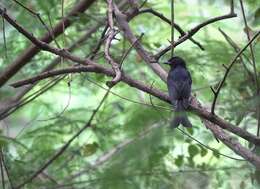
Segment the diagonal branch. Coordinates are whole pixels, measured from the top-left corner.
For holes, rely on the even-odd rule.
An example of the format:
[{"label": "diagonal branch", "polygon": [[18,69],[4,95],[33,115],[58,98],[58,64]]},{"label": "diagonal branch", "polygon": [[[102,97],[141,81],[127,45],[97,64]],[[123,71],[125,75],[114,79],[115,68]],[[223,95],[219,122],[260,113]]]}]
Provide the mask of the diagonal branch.
[{"label": "diagonal branch", "polygon": [[[243,138],[248,141],[260,146],[260,138],[240,128],[229,123],[217,116],[212,114],[203,108],[198,107],[198,103],[194,98],[191,107],[190,105],[190,110],[197,115],[202,118],[208,120],[224,129],[225,129]],[[19,81],[10,85],[17,87],[28,84],[47,78],[55,76],[62,74],[73,73],[87,72],[91,72],[103,74],[111,77],[115,76],[113,70],[104,67],[98,64],[93,63],[92,65],[67,68],[58,70],[49,71],[28,79]],[[122,81],[126,83],[130,86],[136,88],[154,96],[166,102],[170,102],[168,95],[165,94],[155,88],[151,89],[151,87],[147,86],[143,82],[135,80],[123,73],[122,74]]]},{"label": "diagonal branch", "polygon": [[258,156],[250,151],[250,150],[241,145],[234,137],[232,137],[227,133],[219,127],[207,121],[206,121],[207,126],[218,139],[222,141],[222,142],[236,153],[244,158],[249,162],[252,163],[258,170],[260,167],[260,160],[259,156]]},{"label": "diagonal branch", "polygon": [[[256,63],[254,51],[252,43],[250,43],[250,51],[253,64],[254,76],[255,83],[256,89],[256,95],[257,97],[260,93],[260,89],[259,84],[258,75],[256,67]],[[243,18],[245,26],[245,29],[247,36],[248,41],[250,41],[249,28],[245,14],[243,3],[243,2],[244,1],[240,0],[240,2]],[[260,106],[259,100],[257,100],[256,115],[258,123],[257,124],[257,136],[259,136],[260,132],[260,111],[259,104]]]},{"label": "diagonal branch", "polygon": [[[22,99],[34,86],[34,85],[38,83],[36,82],[32,85],[26,86],[26,87],[22,89],[13,97],[10,97],[12,98],[6,100],[6,99],[2,102],[0,104],[0,120],[5,118],[8,114],[9,115],[8,113],[11,109],[16,108],[26,100],[26,98]],[[72,51],[76,48],[78,47],[94,33],[101,25],[99,22],[97,25],[91,28],[84,34],[74,43],[68,48],[68,51]],[[41,73],[46,72],[51,70],[59,64],[61,60],[59,57],[57,57],[47,66],[45,67]]]},{"label": "diagonal branch", "polygon": [[38,17],[37,18],[44,27],[48,33],[52,38],[52,39],[55,43],[57,46],[58,47],[60,47],[57,41],[56,41],[52,31],[50,30],[41,17],[40,14],[27,7],[20,2],[16,0],[11,0],[13,1],[18,4],[18,5],[22,7],[34,16]]},{"label": "diagonal branch", "polygon": [[249,46],[250,46],[255,39],[257,39],[257,38],[260,33],[260,31],[258,31],[252,38],[235,56],[232,60],[230,64],[228,65],[230,66],[224,66],[226,70],[226,71],[223,78],[219,84],[217,88],[218,89],[215,89],[211,87],[212,92],[214,93],[214,97],[211,109],[211,113],[214,114],[215,106],[217,99],[223,85],[224,84],[227,77],[232,67],[236,61],[247,48]]},{"label": "diagonal branch", "polygon": [[70,138],[66,144],[62,146],[62,148],[55,153],[48,161],[44,164],[32,175],[22,183],[15,187],[13,188],[18,189],[19,189],[23,187],[27,184],[29,183],[35,178],[50,165],[59,157],[61,156],[74,140],[84,131],[88,128],[91,127],[91,124],[95,116],[104,102],[108,96],[110,90],[108,90],[105,94],[95,110],[93,112],[87,123],[75,134]]},{"label": "diagonal branch", "polygon": [[[155,59],[158,60],[159,60],[161,56],[162,56],[166,53],[173,47],[175,47],[182,43],[188,39],[189,39],[199,31],[199,30],[208,25],[221,20],[226,19],[232,18],[238,16],[231,10],[233,10],[232,5],[233,7],[233,3],[231,3],[231,9],[230,13],[229,13],[225,15],[212,18],[205,21],[200,24],[199,24],[190,30],[184,35],[175,42],[160,51],[155,55]],[[233,2],[232,0],[231,2]]]},{"label": "diagonal branch", "polygon": [[[224,143],[236,153],[240,155],[246,159],[250,162],[255,165],[257,161],[260,162],[260,158],[255,156],[252,152],[248,152],[246,148],[242,147],[239,142],[235,142],[233,138],[229,137],[226,133],[224,135],[220,127],[229,131],[255,144],[256,145],[260,145],[260,138],[257,137],[246,131],[227,122],[223,120],[217,116],[210,113],[203,109],[196,99],[193,99],[192,105],[190,108],[191,111],[206,120],[203,120],[207,126],[207,128],[213,129],[219,132],[213,132],[216,137],[225,142]],[[93,66],[94,65],[88,66],[74,67],[61,70],[55,70],[48,72],[45,76],[53,76],[56,74],[69,73],[74,73],[82,71],[85,72],[90,72],[101,73],[111,77],[113,77],[114,73],[112,69],[104,68],[97,64],[96,63],[97,67]],[[150,87],[139,81],[133,79],[128,76],[123,74],[122,77],[122,81],[126,83],[130,86],[138,89],[148,93],[158,98],[167,102],[170,102],[169,97],[165,94],[158,90]],[[43,74],[31,79],[31,80],[42,77],[43,78]],[[210,126],[213,122],[215,126]],[[256,166],[260,167],[260,164]]]},{"label": "diagonal branch", "polygon": [[[32,45],[30,47],[23,52],[20,56],[16,58],[14,62],[7,67],[4,71],[0,73],[0,87],[2,86],[12,77],[24,66],[41,50],[37,47],[38,46]],[[54,37],[58,36],[63,32],[62,28],[63,22],[66,29],[68,27],[72,24],[72,19],[69,18],[75,16],[78,14],[83,12],[91,6],[95,1],[96,0],[82,0],[77,4],[75,5],[65,18],[61,21],[54,27],[53,28],[52,32]],[[52,41],[53,37],[48,33],[46,33],[40,40],[46,43],[50,43]],[[4,9],[0,8],[0,13],[2,13]],[[6,17],[6,13],[4,17]]]},{"label": "diagonal branch", "polygon": [[[38,40],[30,35],[19,26],[19,28],[16,23],[12,25],[15,25],[20,32],[24,32],[25,36],[33,40],[34,43],[40,45],[37,47],[42,49],[53,53],[58,55],[69,59],[75,62],[86,65],[87,62],[89,66],[84,66],[98,73],[102,73],[112,77],[115,76],[113,71],[100,65],[95,63],[89,59],[83,60],[81,58],[74,56],[68,52],[60,49],[54,48],[45,43]],[[208,120],[222,128],[227,130],[257,145],[260,144],[260,139],[254,135],[244,130],[229,123],[215,115],[212,114],[203,108],[200,108],[193,102],[189,109],[194,113],[204,119]],[[129,40],[142,56],[144,58],[145,62],[151,65],[157,65],[160,67],[154,67],[154,70],[156,73],[162,70],[161,75],[162,78],[166,78],[167,73],[157,64],[150,64],[153,60],[143,48],[136,38],[131,38],[134,36],[131,31],[126,20],[124,15],[120,12],[115,5],[115,12],[116,18],[121,28],[128,40]],[[151,88],[147,86],[143,83],[139,81],[134,80],[126,75],[122,75],[122,80],[130,86],[134,87],[139,89],[163,100],[169,102],[169,97],[163,93],[156,89],[151,90]],[[235,149],[235,146],[231,145],[230,148],[237,153]],[[251,160],[249,157],[245,159]],[[139,46],[142,49],[138,49]],[[253,155],[253,153],[250,154]]]},{"label": "diagonal branch", "polygon": [[[184,30],[177,24],[175,22],[172,24],[171,20],[170,20],[162,14],[158,12],[151,8],[148,8],[146,9],[141,10],[137,13],[139,14],[148,13],[152,14],[156,16],[162,20],[170,25],[171,25],[182,35],[180,36],[184,36],[186,34]],[[202,50],[205,50],[205,48],[198,42],[191,37],[188,39],[190,40],[195,44]]]},{"label": "diagonal branch", "polygon": [[123,30],[123,34],[133,46],[137,51],[137,52],[142,59],[149,65],[154,72],[157,73],[160,78],[164,81],[166,81],[167,75],[166,71],[158,64],[150,64],[152,63],[156,63],[156,60],[146,51],[138,40],[136,36],[132,33],[127,21],[127,17],[120,11],[116,5],[114,6],[115,16],[116,20],[119,27],[122,32]]}]

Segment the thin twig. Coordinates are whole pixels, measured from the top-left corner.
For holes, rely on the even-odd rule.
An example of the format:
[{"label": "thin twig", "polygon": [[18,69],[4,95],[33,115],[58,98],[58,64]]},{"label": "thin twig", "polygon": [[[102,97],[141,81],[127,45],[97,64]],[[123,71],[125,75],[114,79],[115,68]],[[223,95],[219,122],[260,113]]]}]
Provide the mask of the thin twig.
[{"label": "thin twig", "polygon": [[[173,23],[175,23],[174,20],[174,0],[171,0],[171,24],[172,22],[171,27],[171,44],[175,43],[174,42],[174,28]],[[173,57],[174,53],[174,46],[172,46],[171,51],[171,57]]]},{"label": "thin twig", "polygon": [[13,185],[10,175],[8,168],[6,164],[4,155],[3,151],[3,147],[0,152],[0,153],[2,160],[3,165],[5,169],[5,172],[9,182],[10,186],[11,189],[15,188],[13,186]]},{"label": "thin twig", "polygon": [[40,22],[44,27],[55,42],[57,44],[58,44],[57,41],[56,41],[52,31],[50,31],[50,30],[41,17],[40,14],[35,12],[31,9],[27,7],[20,2],[16,0],[11,0],[13,1],[22,7],[33,15],[37,17]]},{"label": "thin twig", "polygon": [[100,40],[98,41],[97,45],[91,53],[90,59],[93,60],[94,60],[95,57],[97,53],[100,49],[102,44],[106,38],[105,34],[106,34],[107,31],[109,26],[108,27],[108,23],[107,22],[101,34]]},{"label": "thin twig", "polygon": [[[149,13],[155,16],[156,16],[162,20],[167,23],[172,27],[173,27],[179,32],[181,36],[184,36],[186,34],[184,30],[177,24],[175,22],[171,22],[171,20],[170,20],[162,14],[159,12],[158,12],[151,8],[146,8],[148,9],[143,9],[138,12],[138,14]],[[205,48],[198,42],[191,37],[188,39],[190,40],[202,50],[205,50]]]},{"label": "thin twig", "polygon": [[[250,51],[253,64],[254,75],[255,79],[256,92],[256,96],[257,98],[260,93],[260,89],[259,84],[257,71],[256,67],[256,63],[254,51],[252,43],[250,43]],[[245,12],[242,0],[240,0],[240,2],[243,18],[245,26],[245,29],[247,36],[248,41],[250,41],[249,27],[247,23],[247,18],[246,20]],[[259,100],[257,100],[256,111],[257,118],[258,122],[257,127],[257,136],[259,136],[260,132],[260,113]]]},{"label": "thin twig", "polygon": [[15,103],[8,108],[2,112],[1,112],[0,116],[0,120],[1,120],[5,118],[13,113],[25,105],[31,102],[44,93],[53,87],[62,80],[63,80],[66,75],[65,76],[61,76],[50,81],[50,82],[46,84],[41,88],[35,92],[29,95],[21,100],[20,100],[16,103]]},{"label": "thin twig", "polygon": [[62,48],[61,47],[55,38],[53,31],[54,29],[53,30],[53,26],[50,15],[49,13],[47,14],[50,27],[52,32],[50,34],[53,39],[55,43],[58,48]]},{"label": "thin twig", "polygon": [[224,157],[226,157],[226,158],[238,161],[247,161],[244,159],[236,158],[222,153],[220,152],[216,149],[209,146],[205,144],[204,144],[192,136],[188,134],[188,133],[183,130],[179,128],[177,128],[181,133],[185,135],[191,139],[195,141],[201,146],[204,148],[209,150],[212,151],[212,152]]},{"label": "thin twig", "polygon": [[172,47],[173,46],[175,47],[182,43],[191,37],[199,31],[199,30],[208,25],[221,20],[226,19],[232,18],[237,16],[236,14],[231,12],[225,15],[212,18],[205,21],[200,24],[199,24],[190,30],[183,36],[180,38],[174,43],[158,52],[155,56],[156,60],[159,60],[161,56],[162,56],[169,51]]},{"label": "thin twig", "polygon": [[[4,174],[3,161],[1,153],[0,155],[0,165],[1,177],[2,185],[3,189],[5,189],[5,181]],[[2,146],[0,149],[2,152]]]},{"label": "thin twig", "polygon": [[[236,53],[238,53],[240,51],[240,47],[236,43],[229,35],[220,28],[218,28],[218,29],[224,37],[225,39],[230,45],[231,46],[233,47]],[[247,60],[249,64],[253,64],[247,55],[243,52],[242,54],[245,59]],[[249,71],[248,68],[247,70]]]},{"label": "thin twig", "polygon": [[64,17],[64,0],[61,0],[61,11],[62,25],[62,33],[63,47],[64,49],[66,47],[65,40],[65,32],[64,34],[65,30]]},{"label": "thin twig", "polygon": [[231,62],[228,67],[227,65],[226,68],[225,66],[226,71],[223,78],[220,82],[217,87],[217,89],[215,89],[212,87],[211,86],[212,93],[213,91],[214,97],[213,102],[211,108],[211,113],[214,114],[215,106],[217,99],[223,85],[224,84],[227,77],[232,67],[236,61],[239,56],[240,58],[240,56],[247,48],[258,36],[260,33],[260,31],[258,31],[252,38],[233,58]]},{"label": "thin twig", "polygon": [[69,88],[68,94],[69,92],[68,97],[68,99],[66,104],[62,110],[53,117],[52,117],[45,119],[41,119],[37,121],[48,121],[60,118],[68,108],[70,106],[71,98],[71,81],[70,81],[66,84],[68,84],[68,90]]},{"label": "thin twig", "polygon": [[21,188],[30,182],[36,177],[50,165],[59,157],[61,156],[74,140],[84,131],[89,127],[91,127],[91,124],[95,116],[106,99],[107,98],[110,91],[109,89],[105,94],[95,110],[93,112],[87,123],[75,134],[71,137],[63,147],[59,150],[45,163],[32,175],[22,183],[16,187],[15,188],[15,189],[19,189]]},{"label": "thin twig", "polygon": [[2,24],[3,36],[4,44],[5,58],[7,59],[8,58],[7,51],[6,37],[5,32],[5,20],[3,16],[1,16],[2,18]]},{"label": "thin twig", "polygon": [[123,55],[119,64],[121,66],[119,66],[121,70],[122,68],[122,66],[125,59],[128,55],[136,43],[136,42],[141,40],[144,35],[144,33],[143,33],[139,36],[141,37],[138,37],[136,41],[132,44],[131,45]]}]

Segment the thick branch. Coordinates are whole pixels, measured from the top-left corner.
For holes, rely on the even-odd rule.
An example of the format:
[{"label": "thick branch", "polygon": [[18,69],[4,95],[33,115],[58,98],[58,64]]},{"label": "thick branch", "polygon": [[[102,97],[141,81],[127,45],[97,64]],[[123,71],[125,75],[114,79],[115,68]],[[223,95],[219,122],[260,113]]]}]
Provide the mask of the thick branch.
[{"label": "thick branch", "polygon": [[[70,19],[71,17],[76,16],[78,14],[83,12],[90,7],[95,0],[82,0],[78,3],[74,7],[67,16],[54,27],[53,26],[52,35],[49,32],[44,35],[40,40],[44,42],[49,43],[53,40],[53,37],[54,36],[55,37],[59,36],[63,31],[63,23],[65,28],[69,27],[72,23],[72,19]],[[0,87],[2,86],[13,76],[25,65],[32,59],[32,57],[36,55],[40,50],[37,46],[33,45],[31,45],[27,50],[22,53],[18,58],[1,73],[0,74]],[[3,14],[4,18],[9,19],[8,23],[11,20],[7,17],[9,17],[7,14]],[[0,8],[0,14],[4,13],[4,10]]]},{"label": "thick branch", "polygon": [[[3,14],[3,17],[14,27],[22,34],[27,38],[35,45],[38,50],[42,50],[47,51],[62,57],[65,58],[69,59],[75,62],[77,62],[81,64],[85,64],[87,63],[91,64],[91,61],[87,59],[85,60],[73,55],[66,50],[53,47],[49,45],[48,44],[48,43],[42,41],[33,36],[33,34],[31,34],[25,29],[20,25],[13,19],[1,8],[0,9],[0,14]],[[0,77],[0,82],[1,80],[1,75]],[[5,71],[4,73],[6,73]],[[1,85],[1,81],[0,83]]]},{"label": "thick branch", "polygon": [[162,80],[166,81],[167,75],[166,71],[158,64],[150,64],[157,62],[153,58],[143,47],[136,37],[131,31],[129,26],[125,15],[119,10],[117,6],[114,6],[115,10],[115,15],[118,25],[120,29],[123,33],[126,38],[133,46],[137,51],[137,52],[142,59],[151,67],[154,72],[158,74],[158,75]]},{"label": "thick branch", "polygon": [[116,75],[115,76],[112,81],[107,83],[108,85],[112,86],[116,84],[116,83],[120,81],[121,77],[121,71],[118,63],[116,63],[114,59],[111,57],[110,53],[110,49],[112,41],[114,38],[116,34],[115,27],[114,29],[113,14],[113,1],[111,0],[107,0],[108,6],[108,24],[109,28],[108,35],[105,46],[105,57],[107,60],[111,65]]},{"label": "thick branch", "polygon": [[[257,137],[242,129],[231,124],[226,122],[220,118],[208,112],[204,109],[199,108],[194,104],[190,105],[190,110],[202,118],[209,120],[223,128],[228,130],[255,144],[260,144],[260,139]],[[119,24],[121,28],[124,32],[126,37],[142,56],[146,63],[150,65],[158,65],[160,69],[154,69],[155,72],[161,74],[160,76],[165,79],[167,74],[158,64],[150,64],[153,60],[144,50],[141,45],[136,39],[130,30],[130,29],[124,15],[118,10],[115,5],[115,13]],[[95,63],[90,60],[85,60],[85,61],[79,58],[70,54],[69,52],[51,47],[47,44],[40,41],[25,33],[28,38],[33,40],[33,42],[39,45],[38,48],[42,48],[45,50],[49,51],[58,55],[69,59],[75,62],[82,64],[86,61],[89,65],[88,68],[93,70],[93,71],[97,70],[97,72],[101,72],[104,74],[111,76],[115,76],[113,71]],[[169,102],[169,97],[163,93],[156,89],[152,89],[141,82],[140,81],[136,81],[129,77],[123,74],[122,79],[125,83],[131,86],[139,89],[155,96],[165,101]],[[19,26],[17,29],[22,32],[25,32]],[[235,151],[233,146],[231,149]],[[159,71],[163,70],[163,72]]]},{"label": "thick branch", "polygon": [[[21,100],[24,96],[26,94],[32,89],[37,82],[36,82],[32,85],[26,86],[26,87],[17,92],[15,96],[10,98],[11,99],[6,99],[2,102],[0,102],[0,119],[3,119],[8,115],[7,112],[23,103],[25,99]],[[92,35],[101,25],[99,22],[97,25],[91,28],[74,43],[68,48],[68,51],[72,51],[76,48],[78,47]],[[45,67],[41,73],[43,73],[53,69],[54,67],[60,63],[61,59],[58,57],[59,58],[55,58],[49,65]]]},{"label": "thick branch", "polygon": [[207,127],[211,130],[213,134],[227,146],[230,148],[236,153],[244,158],[248,161],[251,162],[258,170],[260,167],[260,160],[259,156],[258,156],[253,153],[248,149],[242,146],[236,139],[232,137],[219,127],[209,122],[207,123]]},{"label": "thick branch", "polygon": [[[11,84],[11,85],[15,87],[19,87],[28,84],[47,78],[55,76],[62,74],[73,73],[88,72],[101,73],[111,77],[115,76],[113,70],[104,67],[98,64],[93,63],[92,65],[86,66],[73,67],[60,70],[55,70],[47,72],[44,73],[34,77]],[[198,107],[197,103],[192,103],[191,107],[190,105],[190,110],[197,115],[202,118],[208,120],[224,129],[225,129],[243,138],[248,141],[253,143],[257,145],[260,145],[260,138],[259,138],[252,134],[240,128],[229,123],[217,116],[212,114],[204,109]],[[167,102],[170,102],[168,95],[165,94],[158,90],[150,87],[139,81],[133,79],[125,74],[123,74],[122,77],[122,81],[126,83],[130,86],[136,88],[154,96],[158,98]],[[193,102],[195,102],[194,100],[193,98]]]}]

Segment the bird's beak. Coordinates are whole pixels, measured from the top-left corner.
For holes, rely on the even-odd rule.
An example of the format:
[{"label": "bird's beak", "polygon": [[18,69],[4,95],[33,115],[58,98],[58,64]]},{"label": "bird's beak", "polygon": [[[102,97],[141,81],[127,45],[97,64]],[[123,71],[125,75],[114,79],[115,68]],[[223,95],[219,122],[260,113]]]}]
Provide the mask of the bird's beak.
[{"label": "bird's beak", "polygon": [[170,62],[168,61],[163,63],[164,64],[170,65]]}]

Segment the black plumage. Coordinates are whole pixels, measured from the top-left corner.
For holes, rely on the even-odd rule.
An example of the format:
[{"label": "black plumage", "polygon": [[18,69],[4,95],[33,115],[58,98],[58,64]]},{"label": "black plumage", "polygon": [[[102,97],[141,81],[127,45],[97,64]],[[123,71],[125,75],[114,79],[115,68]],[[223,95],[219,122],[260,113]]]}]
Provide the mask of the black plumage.
[{"label": "black plumage", "polygon": [[191,90],[192,80],[189,71],[187,70],[185,61],[181,58],[176,56],[174,56],[165,63],[171,66],[170,70],[168,74],[167,81],[168,90],[171,102],[175,109],[175,112],[174,117],[171,123],[171,127],[174,128],[178,127],[181,123],[184,127],[192,127],[192,125],[188,119],[187,115],[185,110],[188,108],[189,104],[189,99],[191,94]]}]

